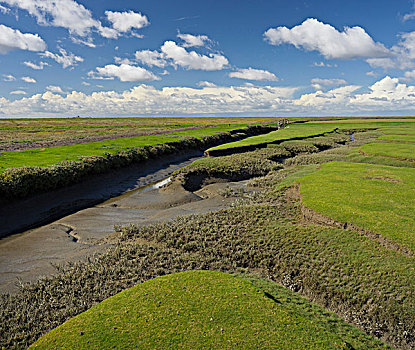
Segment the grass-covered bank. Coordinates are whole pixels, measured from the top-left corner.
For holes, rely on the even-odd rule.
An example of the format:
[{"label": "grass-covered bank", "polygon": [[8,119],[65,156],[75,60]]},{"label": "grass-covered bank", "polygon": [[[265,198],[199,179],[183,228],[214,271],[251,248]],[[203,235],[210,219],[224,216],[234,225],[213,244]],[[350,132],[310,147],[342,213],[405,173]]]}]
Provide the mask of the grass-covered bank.
[{"label": "grass-covered bank", "polygon": [[[60,118],[20,119],[0,119],[0,151],[24,150],[28,149],[52,147],[56,146],[71,145],[123,138],[129,138],[134,137],[138,140],[158,135],[176,135],[176,132],[189,133],[198,129],[208,129],[199,132],[208,132],[219,128],[224,131],[246,127],[252,125],[274,123],[276,118],[272,117],[182,117],[149,117],[139,118]],[[107,145],[104,141],[103,145],[111,147],[122,146],[122,142],[118,143],[112,141]]]},{"label": "grass-covered bank", "polygon": [[300,154],[313,154],[318,152],[323,149],[331,149],[336,148],[350,141],[350,137],[346,134],[342,133],[330,133],[325,136],[307,138],[303,140],[299,140],[285,141],[278,145],[270,144],[263,148],[261,147],[253,151],[232,154],[232,155],[202,158],[194,162],[188,166],[174,173],[174,174],[182,183],[185,188],[193,192],[209,182],[222,181],[231,181],[242,180],[265,175],[272,171],[276,171],[284,166],[281,164],[286,160]]},{"label": "grass-covered bank", "polygon": [[65,323],[44,336],[30,348],[37,349],[49,349],[53,348],[76,349],[120,348],[127,349],[207,348],[280,349],[357,349],[361,348],[382,349],[387,347],[351,327],[333,315],[297,296],[288,290],[268,281],[247,276],[238,277],[218,272],[208,271],[189,271],[183,273],[171,274],[148,281],[126,290],[108,299]]},{"label": "grass-covered bank", "polygon": [[331,125],[317,124],[293,124],[283,129],[271,132],[265,135],[260,135],[252,137],[236,142],[228,143],[210,148],[205,153],[210,156],[220,156],[240,152],[244,152],[254,150],[255,148],[266,147],[268,144],[279,143],[290,140],[298,140],[308,138],[315,136],[322,136],[327,133],[331,133],[337,130],[336,126]]}]

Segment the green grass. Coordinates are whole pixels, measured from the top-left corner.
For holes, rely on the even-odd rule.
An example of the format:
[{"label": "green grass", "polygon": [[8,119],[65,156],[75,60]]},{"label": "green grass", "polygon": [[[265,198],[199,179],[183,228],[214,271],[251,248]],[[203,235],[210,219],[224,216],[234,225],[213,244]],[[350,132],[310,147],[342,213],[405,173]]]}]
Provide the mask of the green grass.
[{"label": "green grass", "polygon": [[382,133],[389,135],[389,134],[392,135],[415,135],[415,123],[411,123],[405,127],[385,127],[381,129]]},{"label": "green grass", "polygon": [[[17,295],[0,297],[0,345],[6,348],[28,346],[41,335],[74,316],[126,288],[164,274],[196,269],[251,273],[279,282],[355,324],[365,331],[401,348],[413,348],[415,343],[415,330],[414,257],[404,254],[381,241],[355,231],[304,222],[297,197],[283,191],[300,177],[302,191],[307,180],[311,186],[307,196],[320,205],[314,209],[341,222],[344,213],[344,220],[373,231],[408,247],[414,244],[413,229],[414,215],[411,211],[414,201],[414,169],[404,168],[414,163],[397,158],[360,153],[360,147],[365,143],[374,141],[381,134],[377,131],[364,138],[361,133],[356,133],[356,141],[349,145],[320,153],[298,156],[317,163],[325,161],[342,160],[357,162],[387,162],[401,167],[346,163],[315,164],[272,171],[265,177],[250,181],[262,192],[252,198],[240,200],[235,207],[204,215],[183,217],[168,223],[143,227],[127,226],[114,236],[120,240],[101,256],[67,266],[62,273],[25,287]],[[286,289],[272,292],[274,287],[264,287],[268,282],[263,280],[252,283],[273,296],[277,304],[302,324],[305,317],[317,331],[330,331],[334,340],[341,339],[339,348],[372,349],[379,345],[355,340],[366,336],[348,333],[329,313],[320,310],[320,316],[326,314],[318,321],[306,311],[315,308],[305,300],[292,302],[296,297]],[[186,168],[221,173],[241,170],[240,157],[267,159],[268,148],[253,152],[211,159]],[[258,162],[252,169],[261,169],[263,162]],[[405,129],[402,125],[393,130]]]},{"label": "green grass", "polygon": [[234,348],[245,349],[332,349],[367,348],[375,349],[386,348],[381,343],[370,339],[351,327],[344,327],[335,315],[326,314],[323,318],[321,310],[312,312],[313,307],[304,300],[301,308],[294,303],[299,299],[281,288],[274,288],[274,295],[266,294],[251,282],[235,276],[213,271],[192,271],[160,277],[146,282],[124,291],[104,301],[98,305],[68,321],[41,338],[30,348],[47,349],[57,348],[68,349],[168,349],[175,348],[188,349],[205,348],[228,349]]},{"label": "green grass", "polygon": [[415,168],[394,167],[366,164],[356,164],[340,162],[324,163],[320,170],[299,179],[301,196],[304,205],[318,212],[343,223],[352,223],[360,227],[382,235],[398,243],[406,246],[415,253],[415,237],[413,232],[415,217],[414,205],[415,201]]},{"label": "green grass", "polygon": [[[310,154],[302,154],[286,160],[285,164],[290,166],[297,165],[318,164],[335,161],[343,161],[359,163],[377,164],[400,167],[415,167],[415,162],[412,160],[397,157],[394,151],[393,146],[387,146],[391,153],[392,157],[387,157],[376,154],[370,154],[361,151],[360,147],[364,145],[380,143],[376,140],[383,134],[379,131],[372,131],[368,132],[358,132],[354,134],[355,137],[355,141],[349,143],[348,145],[337,148],[326,150],[318,153]],[[406,144],[402,149],[406,150]],[[372,146],[364,146],[367,147],[374,147]]]},{"label": "green grass", "polygon": [[415,160],[415,144],[402,143],[392,142],[394,143],[386,142],[376,142],[374,143],[367,144],[360,147],[360,151],[364,152],[365,154],[379,156],[390,157],[404,159]]},{"label": "green grass", "polygon": [[237,147],[253,146],[261,144],[284,141],[300,137],[311,137],[319,134],[331,132],[336,129],[345,130],[368,129],[390,128],[387,130],[392,130],[396,128],[398,130],[413,130],[415,123],[409,121],[407,122],[397,121],[392,118],[388,120],[382,120],[377,122],[369,119],[360,121],[352,120],[345,121],[339,120],[329,122],[325,121],[312,121],[300,124],[291,125],[287,128],[264,135],[256,136],[242,140],[238,142],[226,144],[211,148],[207,151],[213,151],[217,150],[230,149]]},{"label": "green grass", "polygon": [[[9,296],[0,296],[0,348],[21,348],[29,345],[41,336],[70,318],[88,309],[97,303],[129,287],[158,276],[181,271],[206,269],[233,272],[251,272],[281,283],[286,287],[299,292],[323,306],[356,323],[368,333],[382,338],[390,343],[409,348],[415,344],[411,335],[415,331],[414,259],[387,248],[353,231],[301,223],[296,219],[299,214],[297,204],[280,192],[273,192],[274,187],[280,180],[277,175],[274,180],[271,176],[267,181],[257,181],[264,192],[256,204],[240,206],[204,215],[183,217],[168,223],[143,227],[126,226],[119,235],[120,241],[103,254],[94,258],[67,266],[54,276],[23,287],[19,293]],[[370,346],[356,346],[356,349],[370,349]]]},{"label": "green grass", "polygon": [[40,148],[73,144],[81,142],[92,142],[120,137],[144,136],[150,134],[162,134],[168,131],[174,132],[184,128],[198,128],[205,129],[218,127],[224,130],[240,128],[256,124],[274,124],[279,119],[270,117],[186,117],[166,118],[70,118],[20,119],[0,119],[0,151],[17,150],[23,150],[29,148]]},{"label": "green grass", "polygon": [[303,137],[311,137],[313,136],[331,132],[335,130],[336,126],[331,125],[327,125],[308,123],[303,124],[295,124],[288,127],[284,129],[278,130],[264,135],[260,135],[251,137],[235,142],[226,144],[211,148],[208,151],[222,150],[248,146],[255,146],[257,145],[289,140],[294,138]]},{"label": "green grass", "polygon": [[116,153],[122,150],[149,145],[151,146],[181,140],[177,137],[164,135],[154,135],[148,136],[124,138],[95,142],[75,144],[75,145],[53,147],[38,149],[39,148],[16,152],[14,151],[4,152],[0,154],[0,171],[9,168],[28,166],[38,166],[43,167],[57,164],[63,161],[72,161],[77,160],[81,157],[94,156],[101,156],[107,153]]},{"label": "green grass", "polygon": [[107,153],[115,153],[136,147],[152,146],[172,142],[179,141],[185,137],[193,137],[200,138],[232,130],[236,128],[235,126],[218,126],[210,128],[173,132],[166,135],[157,135],[119,138],[102,141],[76,144],[72,145],[44,148],[38,148],[21,151],[10,151],[0,153],[0,171],[10,168],[16,168],[26,166],[38,166],[43,167],[57,164],[63,161],[76,161],[80,157],[97,156],[101,156]]}]

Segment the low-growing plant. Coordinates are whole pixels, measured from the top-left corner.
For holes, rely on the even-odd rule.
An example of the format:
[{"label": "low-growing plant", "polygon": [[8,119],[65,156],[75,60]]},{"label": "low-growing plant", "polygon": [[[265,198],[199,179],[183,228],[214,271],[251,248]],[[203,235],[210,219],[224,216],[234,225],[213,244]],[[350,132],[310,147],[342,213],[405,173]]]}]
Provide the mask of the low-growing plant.
[{"label": "low-growing plant", "polygon": [[318,147],[315,146],[312,142],[304,140],[305,141],[286,141],[281,143],[281,146],[285,148],[287,151],[294,155],[296,154],[305,153],[314,153],[319,151]]}]

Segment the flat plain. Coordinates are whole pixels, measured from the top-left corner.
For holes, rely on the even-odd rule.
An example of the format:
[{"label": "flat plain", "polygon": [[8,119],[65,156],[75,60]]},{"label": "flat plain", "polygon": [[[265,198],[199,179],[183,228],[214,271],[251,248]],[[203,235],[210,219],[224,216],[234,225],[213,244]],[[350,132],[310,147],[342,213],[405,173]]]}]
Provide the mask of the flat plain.
[{"label": "flat plain", "polygon": [[[415,118],[373,118],[316,120],[290,124],[285,128],[227,143],[213,150],[226,150],[226,154],[202,158],[174,173],[166,190],[178,188],[189,196],[204,198],[232,199],[230,207],[205,214],[189,215],[147,226],[129,224],[118,226],[107,241],[108,249],[100,255],[61,267],[56,275],[21,287],[20,292],[0,297],[2,346],[15,348],[32,345],[47,349],[55,346],[93,348],[104,344],[118,348],[140,348],[164,348],[181,345],[190,348],[200,346],[249,347],[253,344],[267,348],[367,349],[386,348],[412,349],[415,345],[415,243],[414,239],[415,177],[413,143],[415,139]],[[219,125],[189,130],[173,130],[156,142],[188,136],[201,137],[261,123],[276,126],[277,119],[229,121],[221,118]],[[141,147],[131,134],[113,141],[128,147]],[[217,318],[208,314],[216,305],[221,311]],[[230,184],[215,192],[213,188],[224,181]],[[205,270],[225,272],[238,277],[216,272],[194,272]],[[160,311],[168,322],[160,322]],[[137,342],[126,341],[131,335]],[[197,336],[187,334],[191,328]],[[267,336],[262,335],[261,330],[267,329]],[[121,150],[114,147],[114,155]],[[197,120],[188,120],[196,126]]]}]

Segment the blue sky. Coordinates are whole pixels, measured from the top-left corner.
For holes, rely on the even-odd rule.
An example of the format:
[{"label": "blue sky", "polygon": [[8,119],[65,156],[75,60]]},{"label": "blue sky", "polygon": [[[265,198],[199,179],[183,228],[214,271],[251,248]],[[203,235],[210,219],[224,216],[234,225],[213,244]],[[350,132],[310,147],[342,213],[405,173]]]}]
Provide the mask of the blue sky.
[{"label": "blue sky", "polygon": [[0,117],[67,116],[200,115],[414,115],[415,107],[415,2],[407,0],[387,1],[247,1],[122,1],[40,0],[0,0]]}]

